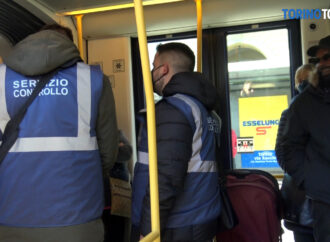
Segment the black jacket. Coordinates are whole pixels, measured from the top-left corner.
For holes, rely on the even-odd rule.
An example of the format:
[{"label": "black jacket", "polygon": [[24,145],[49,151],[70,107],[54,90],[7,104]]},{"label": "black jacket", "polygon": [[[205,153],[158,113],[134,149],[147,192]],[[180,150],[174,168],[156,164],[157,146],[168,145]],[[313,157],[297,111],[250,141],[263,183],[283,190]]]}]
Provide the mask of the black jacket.
[{"label": "black jacket", "polygon": [[[296,185],[288,174],[285,174],[282,185],[281,191],[284,204],[284,226],[288,229],[297,232],[313,234],[312,228],[301,225],[300,222],[302,207],[305,200],[306,192],[302,189],[297,187]],[[283,168],[281,169],[286,170],[286,163],[284,157],[282,142],[283,142],[283,134],[285,127],[287,121],[288,109],[287,109],[282,112],[280,120],[277,134],[276,143],[275,149],[278,163]]]},{"label": "black jacket", "polygon": [[305,91],[301,93],[291,105],[288,110],[286,124],[283,129],[283,136],[281,144],[283,151],[283,163],[279,164],[291,175],[298,185],[304,188],[307,195],[315,199],[328,203],[330,203],[330,182],[329,178],[330,172],[330,130],[329,126],[330,122],[330,93],[319,88],[309,86]]},{"label": "black jacket", "polygon": [[[167,219],[172,207],[174,207],[175,200],[178,195],[183,190],[185,178],[189,161],[192,155],[193,130],[185,116],[176,108],[165,101],[161,99],[156,105],[157,158],[158,156],[160,217],[162,233],[162,240],[167,241],[173,241],[179,238],[184,238],[188,240],[198,238],[197,234],[203,238],[208,239],[215,229],[215,225],[209,225],[192,226],[195,228],[184,228],[167,230],[163,230],[167,222]],[[208,110],[212,110],[216,104],[217,94],[214,87],[199,73],[194,73],[187,72],[175,74],[163,90],[164,97],[171,96],[178,93],[191,96],[199,100]],[[150,194],[148,189],[143,204],[142,216],[140,224],[140,232],[145,236],[150,230]]]},{"label": "black jacket", "polygon": [[276,144],[275,149],[277,160],[282,169],[286,171],[286,166],[285,168],[286,163],[284,162],[283,145],[282,147],[283,138],[283,134],[286,122],[287,122],[287,117],[288,109],[286,109],[282,112],[281,116],[277,133]]}]

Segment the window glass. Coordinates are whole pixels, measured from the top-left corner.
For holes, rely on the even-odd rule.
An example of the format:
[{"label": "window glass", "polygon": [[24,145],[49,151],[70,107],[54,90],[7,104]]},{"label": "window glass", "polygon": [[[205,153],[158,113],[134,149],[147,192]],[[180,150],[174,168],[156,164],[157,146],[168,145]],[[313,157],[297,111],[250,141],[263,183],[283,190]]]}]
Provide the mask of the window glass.
[{"label": "window glass", "polygon": [[290,61],[288,35],[288,29],[271,30],[227,35],[228,70],[229,74],[230,104],[232,142],[234,166],[236,168],[251,168],[262,169],[274,173],[283,173],[278,165],[274,150],[279,121],[282,111],[287,108],[290,101]]}]

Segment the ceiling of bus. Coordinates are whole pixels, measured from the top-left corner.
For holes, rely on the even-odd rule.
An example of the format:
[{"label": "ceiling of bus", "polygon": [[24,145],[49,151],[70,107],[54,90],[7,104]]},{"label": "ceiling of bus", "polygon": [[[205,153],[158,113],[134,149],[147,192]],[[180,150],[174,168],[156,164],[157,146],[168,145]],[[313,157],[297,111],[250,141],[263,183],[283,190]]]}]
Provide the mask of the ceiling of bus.
[{"label": "ceiling of bus", "polygon": [[[320,0],[316,1],[306,0],[247,0],[202,0],[203,10],[203,28],[207,28],[228,26],[283,20],[283,14],[282,9],[298,8],[302,9],[329,8],[329,0]],[[196,8],[194,0],[185,0],[180,2],[151,6],[146,6],[144,9],[146,28],[149,36],[152,35],[167,34],[195,30],[196,28]],[[97,38],[114,35],[135,35],[136,31],[134,9],[124,9],[122,10],[114,11],[103,13],[86,15],[83,19],[84,38]]]},{"label": "ceiling of bus", "polygon": [[[203,10],[203,28],[221,27],[264,22],[283,20],[283,13],[282,9],[301,9],[330,8],[329,4],[329,0],[319,0],[315,1],[307,0],[242,0],[202,0]],[[179,2],[149,6],[144,6],[145,23],[148,36],[167,34],[196,30],[196,8],[194,0],[184,0]],[[134,9],[130,8],[128,9],[116,10],[85,15],[83,18],[83,35],[85,39],[94,39],[117,36],[136,36],[136,29]],[[34,1],[42,5],[54,13],[59,13],[65,11],[110,5],[131,2],[134,0],[34,0],[14,0],[19,3],[30,2]],[[74,19],[73,17],[67,17]]]},{"label": "ceiling of bus", "polygon": [[90,8],[99,7],[103,6],[116,5],[132,2],[133,1],[127,0],[75,0],[71,1],[65,0],[35,0],[38,2],[56,12],[70,11],[73,10]]},{"label": "ceiling of bus", "polygon": [[[0,35],[6,37],[11,44],[15,44],[16,43],[30,34],[40,29],[45,23],[41,20],[22,7],[16,3],[10,0],[0,0]],[[2,46],[3,41],[1,41],[0,46]]]}]

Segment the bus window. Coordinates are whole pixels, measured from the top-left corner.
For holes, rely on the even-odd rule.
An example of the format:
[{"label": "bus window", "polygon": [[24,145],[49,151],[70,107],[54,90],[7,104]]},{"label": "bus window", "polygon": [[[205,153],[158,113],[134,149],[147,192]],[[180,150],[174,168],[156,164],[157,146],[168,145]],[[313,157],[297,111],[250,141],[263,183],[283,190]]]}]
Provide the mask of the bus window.
[{"label": "bus window", "polygon": [[291,92],[290,77],[290,61],[288,35],[288,29],[271,30],[232,34],[227,35],[227,47],[230,99],[231,122],[233,145],[234,143],[233,152],[234,168],[251,168],[262,169],[272,173],[281,173],[281,169],[278,165],[274,150],[278,126],[282,110],[287,108],[290,101]]}]

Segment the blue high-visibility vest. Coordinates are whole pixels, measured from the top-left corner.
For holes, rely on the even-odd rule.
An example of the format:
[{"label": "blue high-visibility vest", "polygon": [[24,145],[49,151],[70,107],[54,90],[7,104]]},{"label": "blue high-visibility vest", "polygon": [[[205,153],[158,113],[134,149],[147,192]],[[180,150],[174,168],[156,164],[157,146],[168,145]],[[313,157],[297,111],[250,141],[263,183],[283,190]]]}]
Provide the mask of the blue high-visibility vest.
[{"label": "blue high-visibility vest", "polygon": [[[201,103],[196,99],[186,95],[177,94],[163,99],[177,108],[182,112],[189,122],[193,130],[192,156],[188,163],[187,176],[186,174],[184,190],[177,198],[169,216],[166,228],[176,228],[201,224],[211,221],[219,216],[221,207],[220,200],[217,168],[215,158],[215,142],[214,129],[215,122],[209,113]],[[140,223],[143,201],[149,182],[148,178],[149,172],[149,163],[147,145],[147,134],[145,125],[140,134],[139,142],[138,160],[135,167],[134,174],[132,210],[132,222],[136,227]]]},{"label": "blue high-visibility vest", "polygon": [[[64,226],[85,223],[100,217],[103,210],[103,193],[102,170],[95,130],[98,106],[102,91],[103,75],[99,67],[86,65],[80,62],[69,68],[61,70],[53,77],[32,103],[20,125],[19,137],[0,166],[0,224],[7,226],[30,227],[45,227]],[[0,129],[2,133],[9,119],[15,115],[31,94],[38,80],[18,74],[5,65],[0,65]]]}]

